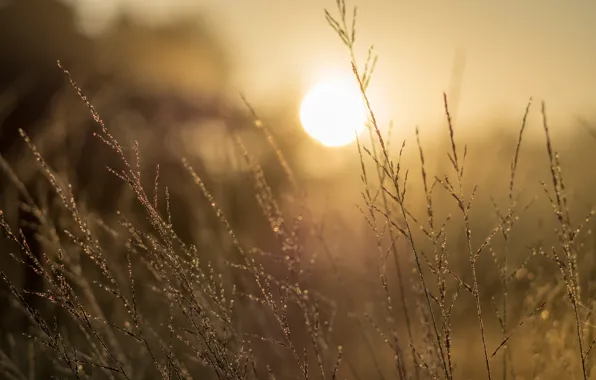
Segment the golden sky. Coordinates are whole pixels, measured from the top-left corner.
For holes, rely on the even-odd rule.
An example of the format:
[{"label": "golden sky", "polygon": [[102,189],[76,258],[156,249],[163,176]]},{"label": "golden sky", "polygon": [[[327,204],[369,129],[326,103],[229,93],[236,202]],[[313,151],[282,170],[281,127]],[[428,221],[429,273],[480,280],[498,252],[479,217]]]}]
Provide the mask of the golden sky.
[{"label": "golden sky", "polygon": [[[461,95],[458,115],[463,119],[507,115],[516,118],[521,115],[529,97],[547,101],[552,117],[569,119],[578,115],[595,116],[596,96],[596,2],[584,0],[565,1],[545,0],[510,0],[488,1],[456,0],[449,1],[351,0],[347,4],[359,6],[358,39],[362,53],[373,43],[379,55],[379,65],[372,88],[380,98],[378,108],[384,120],[391,117],[398,123],[410,124],[431,122],[442,115],[441,92],[449,89],[456,53],[465,58],[465,67],[461,83]],[[147,16],[167,18],[177,13],[197,9],[209,12],[209,20],[220,32],[237,65],[234,85],[257,103],[275,101],[283,89],[304,89],[326,72],[349,69],[347,52],[326,23],[323,13],[324,8],[335,10],[335,0],[121,0],[119,6]],[[107,0],[76,0],[89,3],[94,17],[99,17],[98,9],[115,10]]]}]

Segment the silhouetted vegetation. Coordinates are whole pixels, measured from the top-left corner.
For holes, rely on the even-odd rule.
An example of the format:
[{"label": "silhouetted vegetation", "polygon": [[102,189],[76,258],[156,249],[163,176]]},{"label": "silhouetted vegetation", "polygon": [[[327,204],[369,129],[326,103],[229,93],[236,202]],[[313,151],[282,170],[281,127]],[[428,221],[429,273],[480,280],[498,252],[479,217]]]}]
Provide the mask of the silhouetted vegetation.
[{"label": "silhouetted vegetation", "polygon": [[[342,176],[354,175],[362,192],[356,210],[336,218],[313,208],[312,191],[326,194],[334,178],[314,180],[300,170],[293,137],[266,123],[246,100],[241,108],[224,101],[221,89],[227,85],[226,59],[207,31],[198,34],[192,23],[157,30],[125,20],[106,37],[88,37],[77,32],[68,9],[50,1],[22,0],[0,10],[0,99],[2,200],[0,204],[2,304],[0,363],[2,378],[219,379],[480,379],[594,378],[594,265],[593,210],[595,183],[591,178],[589,163],[596,162],[596,142],[582,128],[573,129],[564,145],[553,139],[546,106],[531,100],[520,108],[517,131],[511,134],[488,122],[489,136],[462,135],[450,115],[449,100],[444,94],[445,134],[432,143],[424,128],[415,128],[414,140],[399,144],[382,132],[366,93],[377,61],[373,49],[363,62],[355,55],[356,13],[337,0],[337,9],[324,15],[346,48],[369,112],[368,132],[355,143],[356,158]],[[173,73],[160,55],[190,47],[199,46],[197,56],[175,63]],[[195,62],[205,68],[190,86],[184,76]],[[526,138],[529,129],[542,128],[542,143]],[[533,113],[542,116],[539,124],[529,122]]]}]

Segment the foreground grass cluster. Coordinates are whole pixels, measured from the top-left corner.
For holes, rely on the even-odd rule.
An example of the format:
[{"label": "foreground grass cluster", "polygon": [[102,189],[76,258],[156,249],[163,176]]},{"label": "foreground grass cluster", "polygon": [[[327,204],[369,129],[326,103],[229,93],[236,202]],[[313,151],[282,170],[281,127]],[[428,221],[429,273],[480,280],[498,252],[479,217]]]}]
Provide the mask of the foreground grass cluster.
[{"label": "foreground grass cluster", "polygon": [[[2,231],[14,244],[13,260],[43,277],[45,290],[34,295],[11,280],[10,273],[0,272],[11,294],[13,308],[30,325],[25,334],[8,333],[0,353],[1,376],[12,379],[55,378],[274,379],[460,379],[497,378],[506,379],[593,378],[596,374],[592,351],[596,341],[592,327],[590,259],[594,249],[586,244],[593,210],[580,210],[581,218],[575,217],[557,153],[550,136],[544,103],[542,110],[549,183],[542,184],[556,231],[535,238],[541,243],[531,247],[521,246],[515,232],[533,202],[522,203],[517,184],[523,138],[531,102],[526,106],[507,174],[501,180],[507,190],[503,201],[494,200],[492,226],[479,225],[472,214],[478,188],[467,186],[467,148],[458,146],[446,96],[444,101],[449,137],[448,164],[444,173],[432,173],[418,129],[416,151],[419,160],[416,167],[405,167],[405,143],[395,150],[381,132],[366,92],[377,60],[371,53],[361,69],[354,54],[355,24],[343,0],[337,0],[338,16],[326,12],[326,19],[350,51],[354,73],[368,108],[370,145],[357,140],[362,186],[361,215],[367,224],[373,247],[365,252],[373,267],[363,279],[342,260],[316,220],[309,217],[305,197],[286,157],[255,113],[255,125],[269,141],[293,194],[289,207],[280,201],[260,163],[255,161],[239,136],[235,139],[251,173],[254,197],[270,235],[247,239],[237,230],[189,160],[181,162],[229,244],[219,252],[205,252],[179,236],[172,217],[169,194],[156,176],[149,187],[142,176],[138,146],[130,156],[66,71],[73,86],[86,103],[99,126],[98,135],[120,160],[120,169],[109,169],[132,190],[146,223],[131,215],[118,214],[112,226],[80,208],[69,186],[64,186],[27,136],[23,136],[66,212],[58,226],[57,217],[30,198],[14,172],[13,180],[23,191],[27,209],[34,216],[46,248],[41,255],[33,251],[21,232],[0,219]],[[412,196],[423,199],[424,207],[413,207]]]}]

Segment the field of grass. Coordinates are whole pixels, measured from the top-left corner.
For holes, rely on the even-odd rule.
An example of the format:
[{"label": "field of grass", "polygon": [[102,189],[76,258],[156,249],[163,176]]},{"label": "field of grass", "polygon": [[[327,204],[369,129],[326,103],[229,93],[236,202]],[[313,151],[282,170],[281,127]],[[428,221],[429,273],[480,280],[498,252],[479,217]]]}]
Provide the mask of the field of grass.
[{"label": "field of grass", "polygon": [[[70,74],[64,70],[72,88],[97,123],[96,133],[114,159],[108,173],[123,184],[132,203],[127,209],[91,211],[25,134],[23,139],[57,202],[49,205],[36,200],[12,164],[1,158],[2,178],[10,181],[22,203],[0,212],[2,258],[0,268],[3,303],[0,344],[0,377],[8,379],[83,378],[102,379],[516,379],[596,379],[594,295],[596,270],[593,207],[596,182],[591,179],[591,162],[596,162],[596,141],[579,133],[561,144],[552,138],[546,105],[532,100],[521,106],[517,133],[462,137],[450,116],[449,99],[444,95],[445,139],[429,148],[424,128],[416,128],[415,139],[399,145],[382,133],[366,93],[377,60],[373,52],[363,61],[354,55],[356,16],[343,0],[337,0],[337,9],[326,13],[327,20],[350,54],[353,71],[369,110],[368,134],[354,144],[358,159],[349,166],[359,188],[356,209],[337,216],[324,214],[306,189],[307,176],[296,169],[296,158],[286,152],[286,142],[249,107],[253,128],[267,145],[268,153],[257,159],[242,134],[232,135],[244,173],[232,178],[207,180],[192,157],[155,168],[143,163],[159,161],[138,144],[116,138]],[[17,210],[29,214],[39,242],[28,241],[18,225],[8,220]],[[42,279],[42,290],[23,288],[22,273],[27,267]],[[308,187],[318,193],[338,190],[328,178]],[[542,142],[526,141],[527,128],[542,129]],[[530,125],[528,115],[541,114],[541,125]],[[239,196],[236,209],[228,205],[231,192]]]}]

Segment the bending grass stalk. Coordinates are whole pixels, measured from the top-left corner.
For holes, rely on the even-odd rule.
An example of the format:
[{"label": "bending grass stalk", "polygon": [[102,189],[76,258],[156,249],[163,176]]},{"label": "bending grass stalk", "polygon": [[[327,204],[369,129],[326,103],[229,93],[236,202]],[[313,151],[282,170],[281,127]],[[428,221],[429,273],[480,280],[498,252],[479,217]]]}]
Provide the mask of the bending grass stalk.
[{"label": "bending grass stalk", "polygon": [[[352,68],[357,80],[368,110],[384,156],[386,163],[390,165],[390,161],[385,144],[377,124],[375,115],[371,108],[366,92],[366,90],[376,63],[376,57],[372,59],[372,49],[370,49],[365,71],[362,77],[357,69],[354,49],[355,37],[355,27],[357,10],[354,6],[352,23],[349,29],[346,16],[346,5],[344,0],[336,0],[337,7],[341,17],[341,23],[336,20],[329,12],[325,11],[326,18],[330,26],[335,30],[349,50],[351,59]],[[402,309],[404,310],[408,338],[412,344],[413,340],[412,326],[408,307],[405,301],[405,287],[403,281],[403,273],[402,268],[394,242],[395,240],[393,229],[389,229],[392,255],[394,259],[397,275]],[[377,163],[376,168],[379,184],[382,189],[385,179],[385,175]],[[374,158],[378,163],[378,156],[375,141],[372,135],[372,129],[368,127],[370,135]],[[417,357],[412,349],[412,355],[414,362],[415,377],[419,380],[419,366]],[[388,202],[385,194],[381,189],[382,203],[388,216],[389,212]],[[360,153],[360,157],[363,170],[364,170],[364,164],[362,160],[361,147],[359,139],[357,139],[358,149]],[[445,366],[446,375],[447,373],[447,367]],[[370,216],[374,219],[374,215]]]},{"label": "bending grass stalk", "polygon": [[559,236],[561,246],[564,252],[564,256],[566,260],[567,274],[561,266],[562,263],[558,260],[566,285],[568,297],[573,307],[576,325],[576,330],[578,345],[582,368],[582,372],[584,380],[588,380],[588,375],[586,363],[587,358],[584,352],[581,316],[579,314],[578,304],[580,300],[579,284],[576,257],[571,251],[571,244],[572,240],[571,225],[564,186],[559,165],[558,154],[553,150],[547,120],[545,103],[543,100],[541,109],[543,125],[546,141],[546,145],[552,181],[555,194],[555,212],[561,228]]}]

